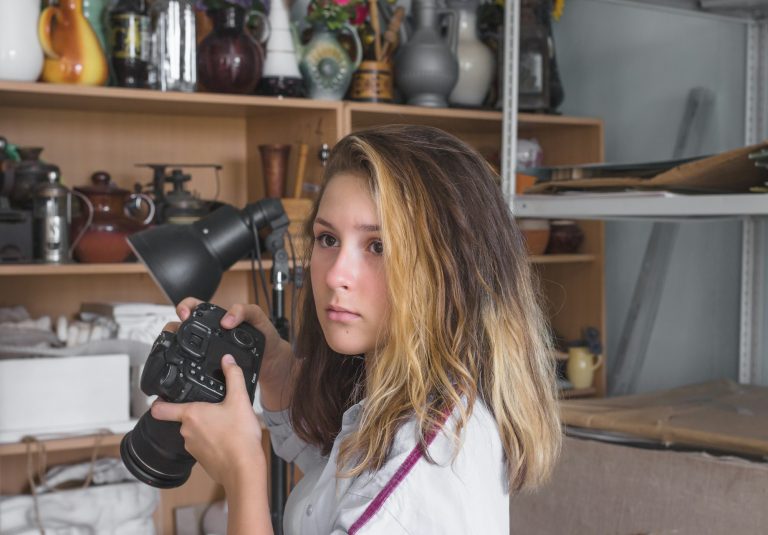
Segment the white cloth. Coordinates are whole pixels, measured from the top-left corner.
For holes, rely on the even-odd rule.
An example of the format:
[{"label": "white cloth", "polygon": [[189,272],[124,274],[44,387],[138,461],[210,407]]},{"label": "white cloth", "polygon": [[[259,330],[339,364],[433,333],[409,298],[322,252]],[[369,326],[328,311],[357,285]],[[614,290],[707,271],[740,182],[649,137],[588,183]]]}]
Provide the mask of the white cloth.
[{"label": "white cloth", "polygon": [[[45,535],[154,535],[155,531],[152,514],[159,504],[159,490],[137,481],[99,486],[42,494],[37,497],[41,519],[45,530]],[[17,496],[0,496],[0,532],[4,535],[40,535],[35,513],[33,496],[19,495]]]},{"label": "white cloth", "polygon": [[[509,497],[503,460],[503,450],[494,419],[483,403],[477,403],[471,418],[462,434],[462,443],[455,461],[450,462],[454,446],[451,438],[444,432],[439,433],[428,450],[438,465],[431,464],[424,458],[420,459],[393,492],[376,515],[358,532],[362,535],[430,534],[462,534],[507,535],[509,531]],[[329,457],[322,457],[316,447],[307,445],[297,437],[290,426],[288,411],[276,412],[264,411],[264,419],[269,429],[273,446],[278,455],[287,461],[296,463],[304,476],[288,498],[284,521],[284,535],[344,535],[387,483],[416,445],[415,421],[405,424],[397,433],[390,456],[380,471],[355,478],[336,479],[338,447],[342,438],[358,428],[362,409],[362,402],[348,409],[343,416],[342,428],[335,441]],[[452,428],[455,422],[452,416],[445,426]]]}]

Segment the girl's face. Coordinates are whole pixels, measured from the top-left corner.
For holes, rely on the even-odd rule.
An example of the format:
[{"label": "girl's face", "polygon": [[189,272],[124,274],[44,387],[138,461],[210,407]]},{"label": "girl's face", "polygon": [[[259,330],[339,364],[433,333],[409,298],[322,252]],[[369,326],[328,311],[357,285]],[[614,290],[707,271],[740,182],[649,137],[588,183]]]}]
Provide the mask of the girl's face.
[{"label": "girl's face", "polygon": [[317,315],[328,345],[339,354],[354,355],[372,353],[385,337],[389,307],[379,215],[364,180],[352,174],[338,174],[332,178],[324,191],[313,226],[314,242],[311,259],[311,279]]}]

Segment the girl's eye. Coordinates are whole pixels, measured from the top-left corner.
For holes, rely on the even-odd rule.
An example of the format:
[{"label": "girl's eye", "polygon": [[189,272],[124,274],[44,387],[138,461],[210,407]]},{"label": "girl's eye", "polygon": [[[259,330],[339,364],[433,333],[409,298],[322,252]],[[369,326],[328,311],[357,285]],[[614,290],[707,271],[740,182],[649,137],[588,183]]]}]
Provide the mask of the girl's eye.
[{"label": "girl's eye", "polygon": [[369,246],[369,250],[373,253],[377,255],[383,255],[384,250],[383,243],[383,242],[379,240],[374,240]]},{"label": "girl's eye", "polygon": [[315,239],[319,244],[323,248],[335,246],[337,242],[336,238],[327,233],[323,233],[318,236]]}]

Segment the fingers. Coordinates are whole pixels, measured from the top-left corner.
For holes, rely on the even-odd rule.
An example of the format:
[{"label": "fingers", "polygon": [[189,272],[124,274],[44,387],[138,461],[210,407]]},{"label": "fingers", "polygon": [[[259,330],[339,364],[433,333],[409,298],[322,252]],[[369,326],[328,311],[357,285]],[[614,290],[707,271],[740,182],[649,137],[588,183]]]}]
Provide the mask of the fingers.
[{"label": "fingers", "polygon": [[268,320],[262,309],[255,305],[234,304],[229,309],[221,321],[222,326],[229,329],[233,328],[243,322],[247,322],[258,327]]},{"label": "fingers", "polygon": [[231,354],[227,354],[222,357],[221,364],[222,370],[224,374],[227,392],[225,402],[229,399],[235,399],[244,397],[249,400],[250,399],[247,390],[244,375],[241,368],[237,364]]},{"label": "fingers", "polygon": [[156,400],[151,407],[151,416],[158,420],[181,422],[188,405],[188,404],[171,403],[160,400]]},{"label": "fingers", "polygon": [[176,312],[179,318],[183,321],[187,319],[196,306],[202,302],[201,300],[193,297],[188,297],[179,302],[179,303],[176,307]]},{"label": "fingers", "polygon": [[180,327],[180,322],[168,322],[163,328],[164,331],[175,332],[173,333],[177,332],[179,325]]}]

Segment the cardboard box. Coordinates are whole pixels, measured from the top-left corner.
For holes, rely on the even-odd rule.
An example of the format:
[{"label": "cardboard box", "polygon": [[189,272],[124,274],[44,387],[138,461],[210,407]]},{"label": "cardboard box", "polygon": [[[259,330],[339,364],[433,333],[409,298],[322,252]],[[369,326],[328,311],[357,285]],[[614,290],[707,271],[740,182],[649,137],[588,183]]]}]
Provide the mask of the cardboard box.
[{"label": "cardboard box", "polygon": [[768,387],[739,384],[730,380],[718,380],[650,393],[599,399],[576,399],[561,402],[562,421],[570,427],[608,432],[630,439],[634,437],[651,440],[666,446],[674,445],[709,451],[729,453],[768,458]]},{"label": "cardboard box", "polygon": [[25,435],[37,435],[51,433],[95,430],[129,420],[129,357],[125,354],[66,357],[42,357],[6,358],[0,359],[0,442],[16,442]]},{"label": "cardboard box", "polygon": [[563,454],[549,483],[537,492],[515,496],[511,500],[511,533],[590,535],[610,534],[621,535],[656,534],[694,535],[749,534],[766,533],[768,523],[768,387],[738,384],[727,379],[645,394],[588,400],[569,400],[561,402],[561,417],[572,435],[565,439]]},{"label": "cardboard box", "polygon": [[568,437],[565,441],[562,455],[549,484],[532,494],[520,494],[512,497],[510,511],[511,534],[567,535],[734,535],[766,533],[768,522],[768,465],[736,458],[716,457],[703,453],[690,453],[647,449]]},{"label": "cardboard box", "polygon": [[762,186],[768,177],[765,168],[755,166],[754,160],[749,159],[749,155],[768,148],[767,142],[757,144],[728,151],[680,165],[650,178],[641,178],[628,176],[593,178],[578,178],[563,180],[552,180],[538,183],[526,189],[524,193],[553,193],[569,190],[609,191],[629,189],[650,190],[662,190],[686,193],[737,193],[748,192],[751,186]]}]

